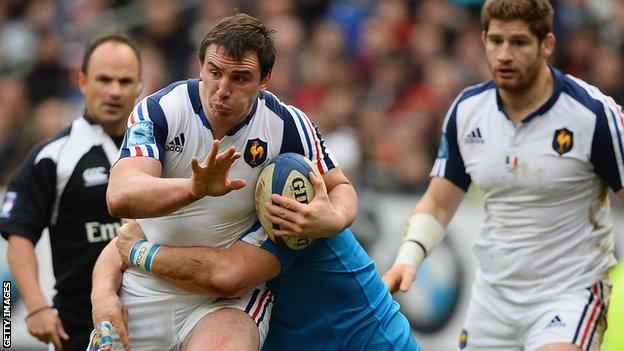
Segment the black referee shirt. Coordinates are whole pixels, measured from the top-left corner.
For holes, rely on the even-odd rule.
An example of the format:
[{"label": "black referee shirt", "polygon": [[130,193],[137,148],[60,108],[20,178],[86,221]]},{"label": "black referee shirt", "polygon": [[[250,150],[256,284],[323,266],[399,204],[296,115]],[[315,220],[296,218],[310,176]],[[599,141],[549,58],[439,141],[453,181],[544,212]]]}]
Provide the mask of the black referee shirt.
[{"label": "black referee shirt", "polygon": [[54,303],[64,324],[85,325],[89,330],[92,323],[90,298],[92,269],[100,252],[115,235],[115,229],[120,226],[120,221],[108,213],[105,197],[110,168],[117,158],[121,138],[114,142],[100,126],[87,117],[81,117],[56,136],[41,143],[32,150],[8,186],[0,210],[0,233],[5,239],[12,234],[23,236],[36,244],[45,228],[49,229],[56,293]]}]

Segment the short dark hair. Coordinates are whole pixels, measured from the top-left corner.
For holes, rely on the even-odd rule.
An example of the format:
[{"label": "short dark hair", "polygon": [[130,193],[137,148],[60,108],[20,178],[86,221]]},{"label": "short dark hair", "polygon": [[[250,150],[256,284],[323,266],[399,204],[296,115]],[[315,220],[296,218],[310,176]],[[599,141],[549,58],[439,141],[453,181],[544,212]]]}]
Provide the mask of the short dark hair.
[{"label": "short dark hair", "polygon": [[139,68],[139,76],[141,73],[142,65],[142,61],[139,47],[137,43],[128,35],[120,32],[110,33],[101,35],[94,38],[89,41],[85,50],[82,63],[81,70],[85,74],[87,74],[87,70],[90,59],[92,55],[96,48],[105,43],[112,41],[121,43],[126,45],[130,47],[136,55],[138,60]]},{"label": "short dark hair", "polygon": [[266,77],[271,71],[273,67],[275,59],[275,49],[272,37],[275,31],[265,26],[260,20],[245,13],[236,13],[232,15],[224,18],[209,29],[202,40],[199,51],[199,58],[202,65],[204,64],[205,57],[208,46],[215,44],[225,49],[229,55],[236,60],[242,60],[247,52],[251,51],[257,53],[260,65],[261,73],[261,78]]},{"label": "short dark hair", "polygon": [[540,41],[544,39],[548,33],[552,32],[553,24],[554,11],[552,6],[548,0],[487,0],[483,6],[481,14],[482,29],[487,32],[491,20],[496,19],[505,21],[514,20],[521,20],[527,23],[533,34],[535,34]]}]

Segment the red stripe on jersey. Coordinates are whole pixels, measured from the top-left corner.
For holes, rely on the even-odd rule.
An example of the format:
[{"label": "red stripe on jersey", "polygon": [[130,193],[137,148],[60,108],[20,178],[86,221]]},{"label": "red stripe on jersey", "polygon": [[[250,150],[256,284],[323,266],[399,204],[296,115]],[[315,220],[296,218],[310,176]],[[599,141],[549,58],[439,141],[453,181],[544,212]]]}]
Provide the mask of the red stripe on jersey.
[{"label": "red stripe on jersey", "polygon": [[314,128],[308,118],[304,117],[304,120],[308,126],[308,127],[311,131],[314,144],[314,146],[316,153],[316,159],[317,167],[320,173],[324,175],[324,169],[322,166],[319,148],[320,141],[317,138],[316,132]]},{"label": "red stripe on jersey", "polygon": [[139,146],[135,146],[136,155],[139,156],[143,156],[143,154],[141,148]]},{"label": "red stripe on jersey", "polygon": [[131,125],[135,124],[136,118],[135,120],[135,115],[134,111],[133,111],[130,116],[130,123]]},{"label": "red stripe on jersey", "polygon": [[263,304],[269,293],[268,289],[267,291],[266,289],[262,294],[257,305],[255,310],[254,311],[251,316],[254,321],[257,319],[259,313],[262,309]]},{"label": "red stripe on jersey", "polygon": [[594,321],[594,318],[602,303],[602,301],[600,295],[598,294],[598,290],[597,285],[599,284],[595,284],[592,289],[592,293],[595,295],[596,299],[589,318],[584,330],[581,340],[580,345],[585,345],[586,340],[588,333],[591,328],[592,324],[596,323],[598,321]]}]

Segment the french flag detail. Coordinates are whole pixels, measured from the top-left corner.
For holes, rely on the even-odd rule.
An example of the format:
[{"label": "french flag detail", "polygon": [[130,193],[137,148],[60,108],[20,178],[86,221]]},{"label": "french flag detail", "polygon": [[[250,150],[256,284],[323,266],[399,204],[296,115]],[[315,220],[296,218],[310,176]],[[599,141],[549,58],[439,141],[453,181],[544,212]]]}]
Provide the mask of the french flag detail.
[{"label": "french flag detail", "polygon": [[160,159],[159,151],[156,142],[154,131],[154,125],[152,121],[149,117],[147,106],[147,99],[144,99],[136,106],[128,119],[128,124],[126,134],[126,141],[123,149],[122,150],[122,156],[130,157],[145,156]]}]

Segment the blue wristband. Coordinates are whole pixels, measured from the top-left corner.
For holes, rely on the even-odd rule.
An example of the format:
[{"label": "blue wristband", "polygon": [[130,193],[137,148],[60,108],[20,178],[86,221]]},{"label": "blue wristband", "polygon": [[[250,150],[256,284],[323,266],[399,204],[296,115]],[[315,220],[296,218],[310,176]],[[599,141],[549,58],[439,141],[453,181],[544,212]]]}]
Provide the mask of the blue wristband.
[{"label": "blue wristband", "polygon": [[130,251],[128,259],[131,264],[139,268],[148,272],[152,272],[152,268],[153,262],[154,257],[160,248],[160,245],[151,243],[147,241],[143,240],[137,240],[133,245]]}]

